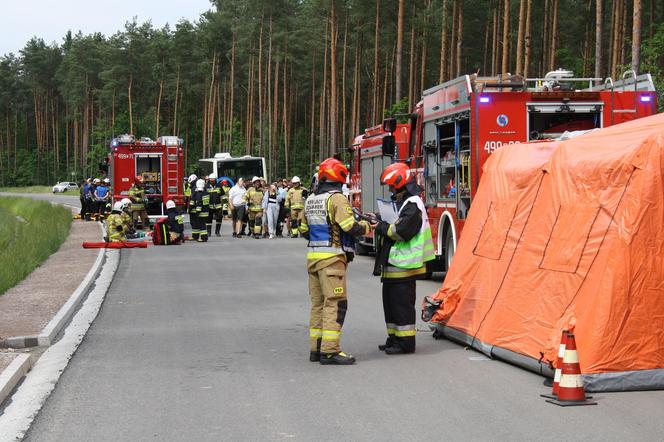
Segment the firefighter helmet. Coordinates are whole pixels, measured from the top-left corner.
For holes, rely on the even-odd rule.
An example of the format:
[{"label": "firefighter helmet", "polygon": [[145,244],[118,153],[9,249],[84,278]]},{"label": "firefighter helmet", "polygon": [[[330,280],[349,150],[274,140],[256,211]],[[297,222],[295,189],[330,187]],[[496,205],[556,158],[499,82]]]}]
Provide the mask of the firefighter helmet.
[{"label": "firefighter helmet", "polygon": [[193,174],[188,177],[188,183],[192,184],[193,183],[198,179],[197,175]]},{"label": "firefighter helmet", "polygon": [[121,201],[116,201],[113,206],[113,211],[117,211],[119,212],[123,210],[123,205]]},{"label": "firefighter helmet", "polygon": [[205,181],[202,179],[198,179],[196,182],[196,189],[197,191],[201,191],[204,190],[205,186]]},{"label": "firefighter helmet", "polygon": [[344,164],[340,161],[334,158],[328,158],[320,164],[318,177],[321,181],[324,180],[331,181],[339,183],[345,183],[348,175],[348,170]]},{"label": "firefighter helmet", "polygon": [[259,181],[260,181],[260,177],[254,176],[252,179],[252,183]]},{"label": "firefighter helmet", "polygon": [[208,180],[216,180],[217,178],[217,174],[213,172],[214,173],[209,174],[208,176]]},{"label": "firefighter helmet", "polygon": [[106,178],[102,181],[106,184],[110,184],[110,179],[108,178]]},{"label": "firefighter helmet", "polygon": [[396,189],[399,189],[406,185],[414,177],[408,165],[404,163],[393,163],[386,167],[382,173],[380,179],[381,183],[392,186]]},{"label": "firefighter helmet", "polygon": [[224,185],[228,185],[229,183],[227,179],[222,179],[221,184]]},{"label": "firefighter helmet", "polygon": [[135,182],[140,183],[144,182],[143,181],[143,179],[141,175],[136,175],[135,178]]},{"label": "firefighter helmet", "polygon": [[101,183],[101,180],[97,178],[96,177],[93,181],[93,185],[94,184],[96,185]]},{"label": "firefighter helmet", "polygon": [[124,198],[119,202],[122,204],[122,208],[124,209],[130,207],[131,205],[131,200],[128,198]]},{"label": "firefighter helmet", "polygon": [[299,183],[301,183],[301,181],[299,177],[297,176],[293,176],[292,180],[290,181],[294,184]]},{"label": "firefighter helmet", "polygon": [[166,203],[166,209],[174,209],[176,206],[175,202],[172,200],[168,200]]}]

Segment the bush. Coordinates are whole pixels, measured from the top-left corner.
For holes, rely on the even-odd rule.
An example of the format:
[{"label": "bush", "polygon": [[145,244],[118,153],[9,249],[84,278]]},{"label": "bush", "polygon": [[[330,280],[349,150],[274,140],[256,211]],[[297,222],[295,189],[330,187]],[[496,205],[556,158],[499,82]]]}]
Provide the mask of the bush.
[{"label": "bush", "polygon": [[52,205],[47,202],[34,200],[26,198],[0,197],[0,295],[21,281],[53,253],[57,250],[67,237],[71,228],[72,216],[70,210],[58,205]]}]

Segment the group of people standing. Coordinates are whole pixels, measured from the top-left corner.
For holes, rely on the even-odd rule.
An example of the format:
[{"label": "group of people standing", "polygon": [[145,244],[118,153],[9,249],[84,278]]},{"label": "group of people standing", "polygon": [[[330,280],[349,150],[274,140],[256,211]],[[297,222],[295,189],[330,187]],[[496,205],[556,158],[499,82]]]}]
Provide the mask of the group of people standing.
[{"label": "group of people standing", "polygon": [[270,184],[262,177],[254,176],[249,184],[241,177],[231,188],[227,179],[219,179],[214,172],[203,179],[192,174],[188,179],[188,185],[193,187],[188,203],[188,208],[192,230],[192,237],[199,242],[206,242],[212,234],[213,223],[216,236],[220,236],[221,227],[225,216],[231,216],[234,239],[249,235],[256,239],[283,237],[284,224],[290,237],[299,236],[299,227],[303,219],[304,203],[309,191],[302,186],[300,178],[295,175],[291,180],[281,179]]},{"label": "group of people standing", "polygon": [[80,184],[79,188],[81,208],[80,218],[89,221],[94,217],[96,221],[102,218],[110,211],[110,203],[112,194],[109,178],[88,178]]}]

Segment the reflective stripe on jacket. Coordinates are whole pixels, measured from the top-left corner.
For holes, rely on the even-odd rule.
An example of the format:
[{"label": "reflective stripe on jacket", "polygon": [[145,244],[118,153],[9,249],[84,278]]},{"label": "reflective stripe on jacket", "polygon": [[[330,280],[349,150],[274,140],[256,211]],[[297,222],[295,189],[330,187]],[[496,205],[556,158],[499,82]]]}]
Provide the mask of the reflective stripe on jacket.
[{"label": "reflective stripe on jacket", "polygon": [[343,255],[347,252],[354,253],[354,238],[349,234],[344,231],[344,227],[348,228],[355,222],[351,211],[348,217],[340,222],[332,221],[330,216],[331,208],[331,200],[333,195],[340,192],[327,192],[317,195],[311,195],[306,199],[304,210],[306,220],[300,228],[301,231],[308,233],[309,237],[307,259],[310,260],[317,260],[330,258],[339,255]]}]

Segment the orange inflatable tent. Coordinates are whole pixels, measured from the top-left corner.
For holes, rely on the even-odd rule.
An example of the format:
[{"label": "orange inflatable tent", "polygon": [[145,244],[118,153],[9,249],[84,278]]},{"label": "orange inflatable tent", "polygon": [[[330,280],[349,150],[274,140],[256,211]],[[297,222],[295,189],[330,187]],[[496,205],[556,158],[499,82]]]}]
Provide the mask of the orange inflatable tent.
[{"label": "orange inflatable tent", "polygon": [[494,153],[488,162],[450,269],[442,287],[433,298],[443,302],[431,320],[435,336],[448,338],[471,346],[490,356],[505,360],[548,376],[552,376],[562,329],[574,329],[582,373],[588,391],[615,391],[664,388],[664,113],[561,141],[509,146]]}]

